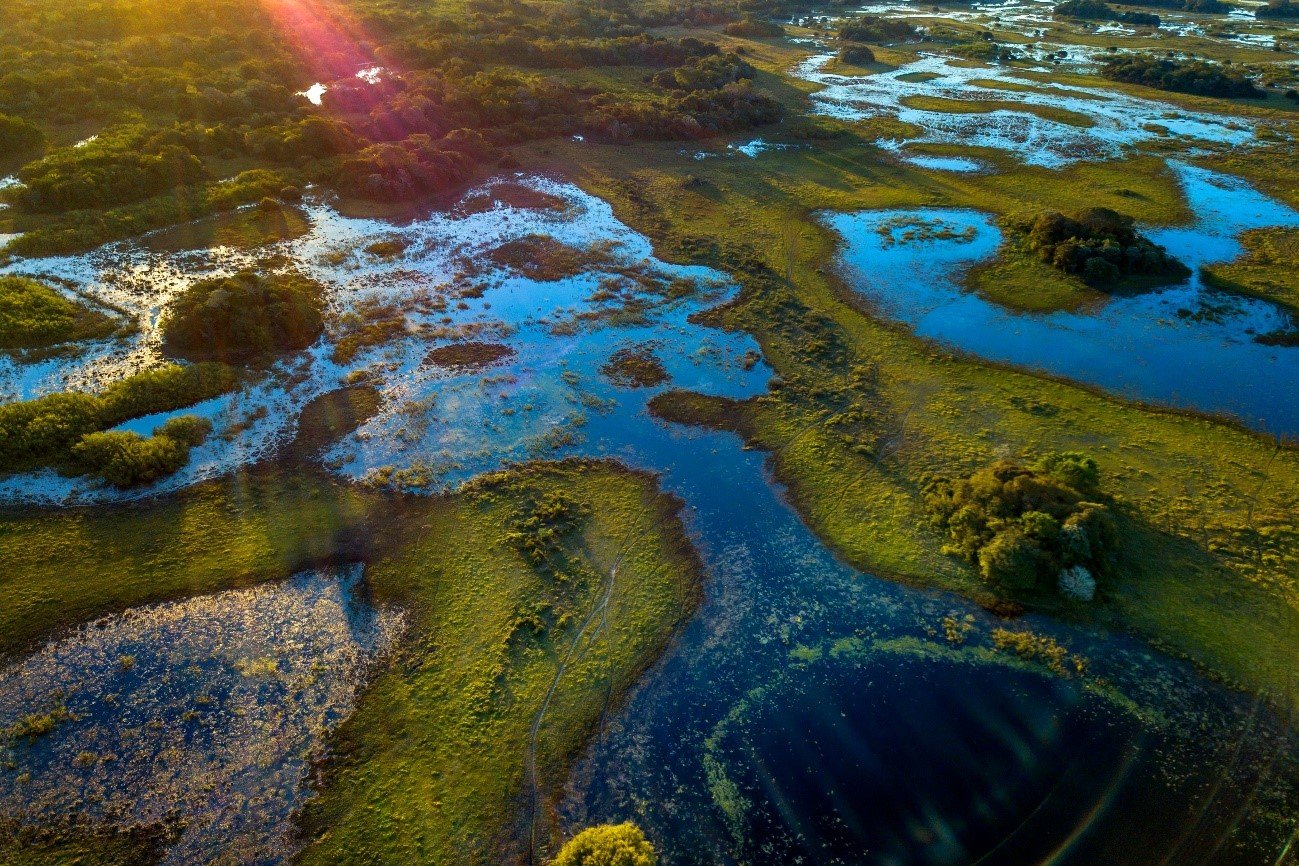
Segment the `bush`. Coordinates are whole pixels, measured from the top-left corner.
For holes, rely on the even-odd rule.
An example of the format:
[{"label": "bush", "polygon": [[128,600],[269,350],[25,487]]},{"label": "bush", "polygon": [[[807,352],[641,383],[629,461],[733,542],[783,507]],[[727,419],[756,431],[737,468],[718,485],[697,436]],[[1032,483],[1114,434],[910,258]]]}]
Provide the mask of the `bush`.
[{"label": "bush", "polygon": [[917,29],[904,21],[873,16],[862,16],[846,20],[839,26],[838,38],[845,41],[878,43],[902,41],[915,37],[918,33]]},{"label": "bush", "polygon": [[189,447],[194,447],[202,444],[209,436],[213,426],[211,421],[204,417],[186,414],[172,417],[153,431],[154,436],[165,436]]},{"label": "bush", "polygon": [[[948,531],[944,551],[961,557],[978,568],[984,580],[1017,593],[1059,585],[1060,574],[1080,566],[1090,574],[1106,574],[1118,544],[1117,528],[1108,506],[1091,500],[1101,495],[1099,468],[1093,459],[1076,451],[1046,456],[1030,469],[1002,460],[965,478],[936,481],[927,486],[924,497],[937,525]],[[1081,580],[1064,581],[1075,590]]]},{"label": "bush", "polygon": [[152,437],[146,438],[130,431],[111,431],[90,433],[82,437],[72,450],[73,458],[78,468],[89,474],[94,474],[114,486],[126,488],[153,483],[176,472],[188,462],[190,449],[205,442],[213,426],[208,419],[192,415],[181,415],[169,419],[153,431]]},{"label": "bush", "polygon": [[74,458],[87,473],[96,475],[114,486],[125,488],[152,483],[177,471],[187,463],[189,447],[169,437],[156,435],[146,439],[133,432],[108,431],[86,434],[73,449]]},{"label": "bush", "polygon": [[551,866],[656,866],[658,859],[655,850],[638,827],[629,822],[617,825],[602,825],[584,830],[564,845]]},{"label": "bush", "polygon": [[246,271],[233,276],[199,281],[188,288],[173,304],[162,324],[164,348],[169,355],[194,360],[217,360],[229,363],[267,364],[282,352],[302,349],[312,344],[323,331],[321,287],[313,281],[293,273],[264,276]]},{"label": "bush", "polygon": [[73,461],[73,447],[88,434],[99,432],[134,417],[183,408],[231,390],[239,380],[232,369],[214,364],[196,364],[185,367],[171,365],[139,374],[113,384],[101,395],[67,392],[0,406],[0,471],[21,471],[47,466],[64,466]]},{"label": "bush", "polygon": [[1147,276],[1173,280],[1188,277],[1190,270],[1165,251],[1137,233],[1132,217],[1104,208],[1090,208],[1071,217],[1055,212],[1045,213],[1028,222],[1011,226],[1026,238],[1027,246],[1045,262],[1067,273],[1080,275],[1088,284],[1098,288],[1109,288],[1127,276]]},{"label": "bush", "polygon": [[741,20],[729,23],[722,29],[727,35],[753,38],[776,37],[786,35],[783,27],[777,23],[749,16],[747,16]]},{"label": "bush", "polygon": [[0,156],[8,157],[31,152],[42,148],[45,144],[45,136],[35,124],[21,118],[0,114]]},{"label": "bush", "polygon": [[860,45],[854,45],[841,48],[838,53],[838,59],[843,63],[860,66],[865,66],[875,62],[875,57],[870,48]]},{"label": "bush", "polygon": [[1138,55],[1128,55],[1107,60],[1101,71],[1104,76],[1113,80],[1144,85],[1169,91],[1228,98],[1263,98],[1267,95],[1244,73],[1208,61],[1179,60]]}]

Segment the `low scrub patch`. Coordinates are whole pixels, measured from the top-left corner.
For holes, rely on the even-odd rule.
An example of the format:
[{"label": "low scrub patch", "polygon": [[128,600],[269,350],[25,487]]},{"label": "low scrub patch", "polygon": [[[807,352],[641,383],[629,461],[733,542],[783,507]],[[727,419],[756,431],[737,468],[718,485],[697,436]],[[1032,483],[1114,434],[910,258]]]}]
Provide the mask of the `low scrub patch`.
[{"label": "low scrub patch", "polygon": [[323,331],[321,288],[319,284],[295,273],[263,275],[245,271],[230,277],[215,278],[197,282],[176,300],[163,323],[164,348],[169,355],[195,361],[215,361],[267,365],[284,352],[303,349],[311,345]]}]

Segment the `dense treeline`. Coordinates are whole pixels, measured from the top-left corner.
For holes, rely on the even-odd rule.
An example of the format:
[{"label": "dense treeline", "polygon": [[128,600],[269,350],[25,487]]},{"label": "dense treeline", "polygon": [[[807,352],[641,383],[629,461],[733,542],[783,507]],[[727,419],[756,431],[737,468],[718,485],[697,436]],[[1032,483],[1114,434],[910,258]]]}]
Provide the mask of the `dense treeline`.
[{"label": "dense treeline", "polygon": [[1166,9],[1176,11],[1182,11],[1206,14],[1226,14],[1232,7],[1220,0],[1125,0],[1129,5],[1133,5]]},{"label": "dense treeline", "polygon": [[[281,9],[248,0],[74,0],[55,9],[40,0],[14,0],[0,43],[0,136],[0,140],[38,153],[50,132],[70,124],[100,134],[82,147],[58,147],[21,170],[22,186],[5,193],[19,223],[25,215],[60,214],[59,219],[30,220],[34,234],[9,247],[12,253],[47,254],[208,212],[224,204],[214,186],[239,162],[275,172],[282,187],[312,180],[352,195],[389,199],[424,195],[461,184],[517,143],[564,134],[612,140],[701,138],[772,121],[780,116],[780,105],[754,86],[753,67],[704,40],[651,35],[646,28],[665,25],[729,25],[733,34],[774,35],[782,31],[768,17],[793,14],[804,4],[751,0],[728,0],[704,6],[673,0],[648,4],[472,1],[454,10],[434,4],[351,3],[345,12],[367,39],[301,48],[302,27],[286,26]],[[631,66],[647,72],[618,84],[571,76],[573,70]],[[326,88],[319,107],[297,93],[318,80]]]},{"label": "dense treeline", "polygon": [[1099,288],[1110,288],[1125,278],[1135,276],[1171,280],[1183,279],[1191,274],[1188,269],[1159,246],[1137,234],[1132,217],[1104,208],[1090,208],[1072,217],[1054,212],[1043,214],[1014,228],[1025,237],[1028,247],[1045,262],[1062,271],[1080,276],[1090,285]]},{"label": "dense treeline", "polygon": [[913,38],[919,33],[915,27],[902,20],[881,18],[877,16],[858,16],[844,21],[839,27],[838,36],[842,41],[880,43],[902,41]]},{"label": "dense treeline", "polygon": [[1143,85],[1170,91],[1227,98],[1262,98],[1267,95],[1244,73],[1212,62],[1196,60],[1181,60],[1133,54],[1110,59],[1102,66],[1102,75],[1113,80]]},{"label": "dense treeline", "polygon": [[1299,17],[1299,5],[1291,0],[1270,0],[1267,4],[1255,10],[1256,18],[1294,18]]},{"label": "dense treeline", "polygon": [[1129,11],[1120,12],[1101,0],[1067,0],[1056,5],[1054,13],[1058,16],[1089,20],[1116,21],[1137,26],[1160,26],[1161,21],[1159,17],[1152,13],[1133,12]]}]

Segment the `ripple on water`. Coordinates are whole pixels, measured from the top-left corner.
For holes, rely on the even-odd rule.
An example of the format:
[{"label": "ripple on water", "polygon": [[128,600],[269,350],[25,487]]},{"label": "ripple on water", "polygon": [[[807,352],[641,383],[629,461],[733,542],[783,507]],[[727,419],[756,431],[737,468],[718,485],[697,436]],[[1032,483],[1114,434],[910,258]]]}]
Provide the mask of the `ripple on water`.
[{"label": "ripple on water", "polygon": [[284,582],[135,609],[91,622],[0,672],[0,731],[49,713],[55,724],[44,736],[15,738],[5,745],[0,780],[0,813],[24,823],[46,824],[56,815],[120,829],[133,829],[180,821],[179,835],[162,862],[173,864],[212,862],[270,863],[282,861],[290,851],[291,816],[307,794],[303,784],[326,734],[349,714],[370,664],[394,644],[404,621],[400,612],[370,607],[355,597],[361,567],[305,573]]}]

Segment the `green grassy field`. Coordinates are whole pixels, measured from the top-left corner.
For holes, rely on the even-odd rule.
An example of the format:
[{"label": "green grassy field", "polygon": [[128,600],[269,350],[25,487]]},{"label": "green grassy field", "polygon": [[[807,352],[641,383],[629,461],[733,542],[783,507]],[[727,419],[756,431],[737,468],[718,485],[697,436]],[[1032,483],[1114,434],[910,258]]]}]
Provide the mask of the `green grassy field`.
[{"label": "green grassy field", "polygon": [[[349,862],[466,864],[503,862],[527,850],[534,828],[539,849],[554,851],[549,809],[571,759],[612,703],[656,657],[695,604],[698,590],[696,561],[676,519],[677,502],[658,494],[651,479],[625,472],[567,463],[480,481],[471,493],[444,503],[423,526],[407,525],[401,550],[377,562],[367,573],[377,598],[401,603],[411,610],[411,631],[395,663],[374,682],[337,736],[340,758],[328,768],[324,793],[308,807],[304,824],[310,841],[299,861],[306,864]],[[541,567],[523,560],[510,541],[511,528],[536,497],[556,491],[581,506],[587,516]]]},{"label": "green grassy field", "polygon": [[1235,261],[1206,266],[1203,271],[1205,279],[1215,287],[1238,294],[1266,299],[1284,307],[1294,315],[1299,316],[1299,272],[1295,272],[1299,259],[1299,231],[1294,229],[1274,228],[1246,232],[1241,239],[1247,251]]},{"label": "green grassy field", "polygon": [[[662,651],[699,598],[699,566],[677,516],[678,501],[659,493],[653,478],[608,463],[571,462],[529,466],[478,481],[469,491],[450,497],[398,497],[333,483],[305,471],[257,473],[198,487],[169,499],[116,508],[8,512],[0,517],[0,554],[8,566],[0,584],[0,651],[13,654],[64,627],[128,606],[280,578],[317,563],[366,561],[366,581],[375,598],[407,607],[412,624],[393,664],[377,678],[334,743],[340,755],[307,819],[312,842],[303,861],[340,863],[340,851],[366,862],[496,862],[499,850],[523,851],[530,843],[535,802],[537,846],[545,851],[554,841],[550,805],[573,757],[607,710]],[[141,840],[52,834],[19,836],[0,827],[0,861],[28,864],[141,862],[154,849]],[[526,554],[527,517],[556,498],[571,507],[573,525],[539,563]]]}]

